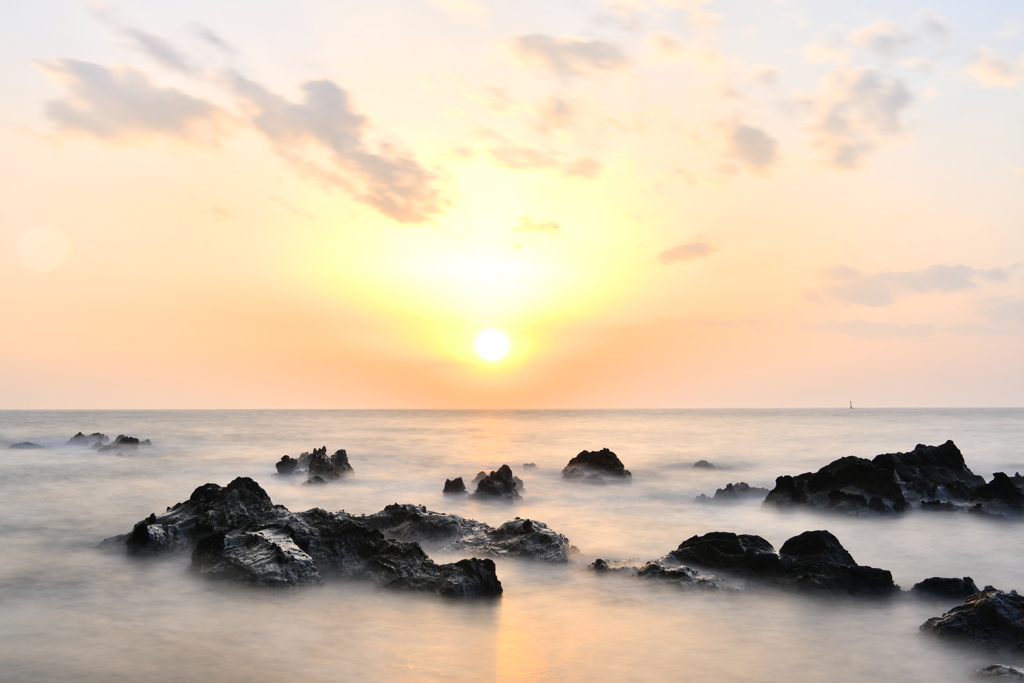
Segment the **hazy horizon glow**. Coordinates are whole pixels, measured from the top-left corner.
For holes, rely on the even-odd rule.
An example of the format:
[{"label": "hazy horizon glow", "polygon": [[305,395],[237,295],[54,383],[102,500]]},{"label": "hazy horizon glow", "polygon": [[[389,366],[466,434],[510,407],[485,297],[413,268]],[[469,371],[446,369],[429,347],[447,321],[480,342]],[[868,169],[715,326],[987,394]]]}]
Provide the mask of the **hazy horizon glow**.
[{"label": "hazy horizon glow", "polygon": [[[0,132],[0,408],[434,408],[560,408],[858,406],[1024,406],[1024,7],[968,7],[947,0],[901,6],[833,0],[620,0],[546,1],[408,0],[392,3],[176,3],[166,6],[45,0],[1,9]],[[485,327],[508,334],[509,352],[499,363],[483,360],[474,343]]]}]

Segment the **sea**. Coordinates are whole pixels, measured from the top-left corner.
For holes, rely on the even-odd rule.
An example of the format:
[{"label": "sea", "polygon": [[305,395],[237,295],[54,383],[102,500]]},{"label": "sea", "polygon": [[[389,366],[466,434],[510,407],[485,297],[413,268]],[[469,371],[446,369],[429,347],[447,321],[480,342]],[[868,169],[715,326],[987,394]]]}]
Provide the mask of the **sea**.
[{"label": "sea", "polygon": [[[974,670],[997,663],[1024,665],[1021,656],[958,646],[919,632],[920,624],[956,604],[904,595],[885,600],[799,594],[755,585],[724,591],[689,590],[623,575],[600,575],[586,569],[597,557],[638,565],[666,554],[692,535],[723,531],[761,535],[776,547],[805,530],[828,529],[861,564],[888,569],[905,591],[927,577],[971,577],[980,586],[1024,590],[1024,523],[970,515],[913,511],[895,517],[855,517],[816,511],[775,509],[755,499],[730,505],[698,504],[694,498],[739,481],[771,489],[777,476],[813,471],[844,455],[867,457],[953,440],[976,475],[1024,471],[1024,409],[847,409],[568,411],[326,410],[0,411],[0,681],[192,681],[510,682],[515,681],[745,681],[756,682],[967,681]],[[346,582],[296,589],[258,589],[203,579],[190,571],[188,554],[142,560],[96,549],[103,538],[130,531],[135,522],[189,497],[194,488],[208,482],[224,485],[239,475],[254,478],[276,503],[297,511],[314,507],[370,514],[391,503],[412,503],[498,525],[517,516],[539,520],[568,537],[580,554],[565,566],[502,558],[495,560],[505,594],[493,600],[455,600]],[[355,474],[342,481],[319,487],[275,473],[276,460],[321,446],[346,449]],[[498,504],[441,493],[445,480],[495,469],[507,463],[525,484],[521,501]],[[574,454],[608,447],[633,474],[630,485],[588,486],[562,481],[560,471]],[[78,431],[152,440],[150,448],[104,453],[64,444]],[[36,451],[6,448],[26,440],[45,447]],[[461,559],[434,553],[439,563]],[[693,468],[699,459],[715,468]]]}]

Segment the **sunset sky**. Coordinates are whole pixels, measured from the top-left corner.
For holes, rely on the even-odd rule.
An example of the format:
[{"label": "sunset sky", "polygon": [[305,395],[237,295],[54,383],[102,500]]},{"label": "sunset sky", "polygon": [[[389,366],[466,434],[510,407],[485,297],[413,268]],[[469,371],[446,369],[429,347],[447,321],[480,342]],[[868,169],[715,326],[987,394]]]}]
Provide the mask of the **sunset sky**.
[{"label": "sunset sky", "polygon": [[[0,408],[656,408],[1024,405],[1024,2],[825,0],[450,0],[85,2],[16,0],[0,6]],[[473,341],[485,327],[506,332],[509,355],[493,363],[478,356]]]}]

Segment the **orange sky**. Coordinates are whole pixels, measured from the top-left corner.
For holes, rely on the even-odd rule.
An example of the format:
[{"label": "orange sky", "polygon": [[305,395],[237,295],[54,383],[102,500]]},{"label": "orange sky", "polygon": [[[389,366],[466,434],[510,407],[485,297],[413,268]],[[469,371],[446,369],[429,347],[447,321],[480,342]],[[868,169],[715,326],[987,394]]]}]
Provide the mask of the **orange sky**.
[{"label": "orange sky", "polygon": [[[412,0],[390,3],[178,3],[168,6],[48,0],[0,8],[0,316],[0,408],[580,408],[845,406],[1020,406],[1024,394],[1024,8],[968,8],[952,1],[902,8],[829,0],[758,3],[696,0],[546,1]],[[505,331],[512,345],[506,359],[488,363],[474,352],[475,335],[488,326]]]}]

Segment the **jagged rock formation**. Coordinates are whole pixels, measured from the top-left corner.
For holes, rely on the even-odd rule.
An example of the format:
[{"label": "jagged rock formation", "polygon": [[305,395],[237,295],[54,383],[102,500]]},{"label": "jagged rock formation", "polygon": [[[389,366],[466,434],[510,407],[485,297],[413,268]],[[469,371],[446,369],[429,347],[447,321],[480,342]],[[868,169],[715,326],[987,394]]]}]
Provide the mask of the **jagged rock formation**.
[{"label": "jagged rock formation", "polygon": [[727,588],[726,584],[712,575],[701,573],[691,568],[681,565],[672,558],[667,556],[663,559],[647,562],[641,567],[632,566],[617,562],[614,567],[609,561],[598,558],[587,568],[597,573],[618,573],[645,579],[674,583],[685,590],[694,589],[719,590]]},{"label": "jagged rock formation", "polygon": [[342,478],[355,471],[349,462],[346,450],[341,448],[328,458],[326,446],[314,448],[312,452],[303,452],[297,459],[285,454],[275,465],[278,473],[282,475],[303,474],[309,475],[306,483],[321,483]]},{"label": "jagged rock formation", "polygon": [[192,548],[192,568],[201,575],[261,586],[292,586],[321,583],[325,578],[366,579],[383,587],[417,590],[452,596],[496,596],[503,592],[492,560],[474,558],[440,566],[432,561],[418,544],[393,540],[344,513],[331,513],[317,508],[296,514],[273,504],[264,490],[250,478],[237,478],[225,487],[209,484],[196,488],[189,500],[174,506],[158,517],[155,513],[136,524],[131,533],[105,540],[102,545],[109,547],[123,546],[133,556],[152,556]]},{"label": "jagged rock formation", "polygon": [[443,494],[463,494],[468,492],[462,477],[458,477],[454,480],[446,479],[443,490]]},{"label": "jagged rock formation", "polygon": [[889,571],[866,566],[858,565],[836,538],[826,530],[805,532],[786,541],[777,554],[771,544],[760,536],[717,532],[691,537],[666,556],[677,562],[731,572],[788,588],[816,591],[824,591],[854,595],[889,595],[899,590]]},{"label": "jagged rock formation", "polygon": [[616,454],[607,448],[603,448],[599,451],[583,451],[569,461],[562,471],[563,479],[589,483],[604,484],[606,477],[614,480],[625,481],[631,479],[631,472],[626,469]]},{"label": "jagged rock formation", "polygon": [[1024,680],[1024,669],[997,664],[977,670],[972,674],[972,678],[985,679],[993,679],[1009,681],[1020,681]]},{"label": "jagged rock formation", "polygon": [[117,436],[113,441],[108,444],[104,445],[98,442],[94,444],[90,447],[98,450],[98,452],[107,452],[115,450],[121,451],[124,450],[135,450],[142,446],[148,446],[152,445],[151,441],[147,439],[143,441],[135,437],[127,436],[122,434]]},{"label": "jagged rock formation", "polygon": [[[775,488],[765,498],[765,504],[780,505],[806,505],[817,508],[853,513],[872,511],[882,513],[901,512],[911,507],[962,507],[969,503],[976,488],[984,484],[984,480],[967,468],[961,453],[951,440],[939,446],[918,445],[912,452],[877,455],[873,460],[851,456],[838,459],[814,473],[777,477]],[[988,511],[983,502],[980,511]]]},{"label": "jagged rock formation", "polygon": [[969,505],[972,505],[971,510],[999,516],[1017,516],[1024,513],[1024,493],[1015,485],[1014,481],[1004,473],[996,472],[989,483],[977,486],[970,490]]},{"label": "jagged rock formation", "polygon": [[979,590],[971,577],[954,578],[932,577],[915,584],[910,591],[919,595],[932,597],[953,599],[961,601],[967,597],[978,592]]},{"label": "jagged rock formation", "polygon": [[700,503],[706,503],[710,502],[719,503],[737,502],[744,499],[758,498],[763,500],[769,491],[767,488],[752,487],[745,482],[728,483],[723,489],[717,489],[713,497],[709,497],[704,494],[697,496],[695,500]]},{"label": "jagged rock formation", "polygon": [[106,445],[110,440],[108,436],[99,432],[95,432],[87,436],[80,431],[68,440],[67,445],[76,445],[92,447],[98,444],[101,446]]},{"label": "jagged rock formation", "polygon": [[521,497],[516,483],[516,479],[513,475],[511,469],[508,465],[503,465],[497,470],[478,480],[477,487],[475,494],[478,498],[499,499],[511,500]]},{"label": "jagged rock formation", "polygon": [[1006,593],[987,585],[983,590],[967,597],[962,604],[939,617],[930,618],[921,625],[920,630],[948,639],[968,642],[995,649],[1008,648],[1019,652],[1024,650],[1024,598],[1013,591]]}]

